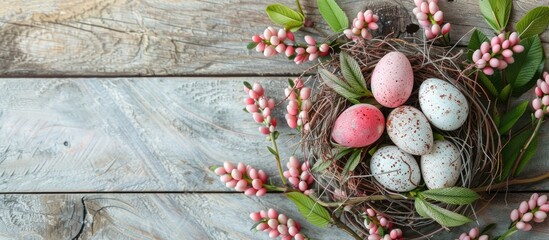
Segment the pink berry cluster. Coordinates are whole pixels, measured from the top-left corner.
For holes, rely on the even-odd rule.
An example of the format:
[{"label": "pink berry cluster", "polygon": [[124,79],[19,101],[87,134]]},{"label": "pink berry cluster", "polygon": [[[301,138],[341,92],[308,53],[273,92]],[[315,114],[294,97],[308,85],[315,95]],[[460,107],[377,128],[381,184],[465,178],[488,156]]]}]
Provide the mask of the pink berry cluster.
[{"label": "pink berry cluster", "polygon": [[[365,213],[366,217],[364,223],[369,232],[368,240],[400,240],[404,239],[402,230],[397,228],[391,229],[393,227],[393,223],[383,216],[379,214],[374,210],[370,208],[368,208]],[[379,231],[379,227],[383,229],[383,231]],[[382,232],[386,234],[382,236],[380,234]]]},{"label": "pink berry cluster", "polygon": [[472,59],[475,64],[475,67],[482,70],[486,75],[490,75],[494,74],[494,69],[498,69],[501,70],[506,68],[510,64],[514,63],[513,53],[520,53],[524,51],[524,47],[518,44],[520,40],[518,35],[515,31],[509,35],[508,39],[506,39],[505,32],[493,37],[490,42],[483,42],[480,47],[480,49],[477,49],[473,54]]},{"label": "pink berry cluster", "polygon": [[368,40],[372,39],[371,31],[377,30],[378,26],[377,22],[380,18],[374,14],[372,10],[367,10],[364,12],[360,11],[357,15],[353,20],[352,28],[344,30],[344,33],[347,38],[357,42],[361,37]]},{"label": "pink berry cluster", "polygon": [[310,87],[304,87],[301,78],[293,79],[293,86],[288,86],[285,90],[285,95],[288,100],[287,111],[285,118],[289,127],[293,129],[302,127],[306,131],[310,130],[309,119],[309,111],[312,106],[312,102],[310,98],[312,90]]},{"label": "pink berry cluster", "polygon": [[547,217],[547,212],[549,212],[549,203],[547,202],[548,198],[546,194],[541,196],[535,192],[528,201],[524,201],[520,204],[518,209],[514,209],[510,214],[510,218],[514,223],[516,229],[524,231],[528,231],[532,229],[532,222],[540,223],[544,221]]},{"label": "pink berry cluster", "polygon": [[459,240],[489,240],[489,236],[487,235],[480,235],[480,233],[479,229],[475,227],[476,228],[472,228],[468,233],[463,233],[459,236]]},{"label": "pink berry cluster", "polygon": [[445,23],[443,26],[443,12],[439,8],[438,4],[438,0],[414,0],[416,6],[413,10],[413,12],[416,16],[420,25],[424,26],[424,31],[426,38],[430,40],[435,38],[440,35],[445,35],[449,32],[451,27],[450,23]]},{"label": "pink berry cluster", "polygon": [[[276,131],[277,122],[275,118],[270,115],[275,106],[275,102],[274,99],[267,99],[264,95],[264,88],[258,83],[254,83],[252,87],[249,83],[245,83],[244,89],[248,95],[248,96],[245,100],[246,107],[245,108],[247,112],[251,113],[254,120],[259,123],[264,125],[259,127],[259,131],[263,134],[268,135]],[[248,87],[251,86],[251,89]]]},{"label": "pink berry cluster", "polygon": [[254,212],[250,214],[250,218],[257,223],[256,230],[261,231],[268,232],[270,238],[275,238],[280,237],[284,240],[289,240],[293,239],[298,240],[303,240],[308,238],[304,234],[300,233],[301,225],[297,222],[283,214],[280,214],[275,210],[271,208],[268,211],[262,210],[258,212]]},{"label": "pink berry cluster", "polygon": [[543,79],[538,79],[536,88],[535,89],[536,98],[532,101],[532,105],[535,111],[534,115],[537,119],[541,119],[545,114],[549,113],[549,73],[544,71],[543,75]]},{"label": "pink berry cluster", "polygon": [[283,175],[284,175],[293,186],[294,188],[298,189],[303,192],[307,195],[311,193],[311,189],[308,188],[313,184],[314,180],[313,176],[310,173],[310,164],[306,161],[302,163],[294,156],[291,156],[287,165],[288,170],[284,171]]},{"label": "pink berry cluster", "polygon": [[220,180],[229,188],[233,188],[237,191],[243,192],[247,195],[250,196],[254,195],[259,197],[265,195],[267,191],[264,185],[267,181],[267,177],[266,173],[262,170],[257,170],[249,165],[246,166],[243,162],[238,163],[236,167],[231,163],[226,161],[222,167],[217,167],[214,171],[219,177],[220,175]]},{"label": "pink berry cluster", "polygon": [[[293,59],[296,64],[300,64],[308,60],[312,61],[316,60],[319,56],[325,56],[329,54],[330,46],[325,43],[318,45],[313,37],[309,36],[305,36],[305,41],[307,45],[300,46],[295,43],[295,38],[292,32],[282,29],[278,30],[272,27],[268,27],[261,35],[253,35],[252,40],[256,45],[255,49],[259,52],[263,52],[264,56],[269,57],[276,55],[283,52],[287,57],[293,57]],[[286,40],[291,41],[291,44],[286,42]]]}]

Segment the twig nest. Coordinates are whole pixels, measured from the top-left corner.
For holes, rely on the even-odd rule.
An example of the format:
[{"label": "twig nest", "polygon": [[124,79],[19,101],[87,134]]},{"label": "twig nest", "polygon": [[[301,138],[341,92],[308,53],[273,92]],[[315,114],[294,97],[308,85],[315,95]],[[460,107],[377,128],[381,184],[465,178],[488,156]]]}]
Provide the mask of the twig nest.
[{"label": "twig nest", "polygon": [[428,120],[436,127],[442,130],[449,131],[457,130],[459,128],[464,124],[468,116],[469,110],[468,102],[463,94],[454,86],[448,82],[435,78],[429,78],[422,83],[419,89],[419,103],[423,112]]}]

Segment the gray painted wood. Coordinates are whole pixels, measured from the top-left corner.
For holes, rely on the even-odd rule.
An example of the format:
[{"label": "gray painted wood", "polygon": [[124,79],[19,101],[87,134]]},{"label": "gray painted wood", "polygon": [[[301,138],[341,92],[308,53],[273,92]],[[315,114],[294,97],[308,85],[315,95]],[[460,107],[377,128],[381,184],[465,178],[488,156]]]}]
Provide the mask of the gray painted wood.
[{"label": "gray painted wood", "polygon": [[[296,66],[282,56],[266,59],[260,54],[244,49],[253,34],[262,32],[266,26],[273,25],[264,13],[264,8],[272,1],[227,1],[174,0],[168,1],[144,0],[31,0],[27,1],[5,0],[0,5],[0,74],[14,76],[57,76],[61,75],[84,76],[108,75],[112,76],[159,75],[246,74],[299,74],[308,66]],[[339,1],[350,17],[368,4],[379,11],[382,20],[381,27],[384,33],[404,31],[406,25],[416,21],[411,14],[413,1],[392,0],[381,4],[355,0]],[[461,36],[477,26],[485,32],[490,32],[488,26],[481,17],[476,0],[461,0],[441,3],[441,8],[446,11],[446,19],[453,24],[453,37]],[[331,33],[316,11],[316,1],[302,1],[307,14],[316,24],[316,28],[308,33],[317,36]],[[511,20],[513,24],[527,11],[536,6],[549,4],[549,0],[514,0],[515,14]],[[294,0],[284,0],[278,1],[294,7]],[[549,32],[542,35],[545,43],[549,42]]]},{"label": "gray painted wood", "polygon": [[[225,160],[235,162],[242,161],[265,170],[272,176],[277,176],[274,160],[266,148],[269,144],[257,131],[257,126],[248,114],[242,112],[244,93],[241,86],[242,82],[258,80],[266,85],[268,94],[280,100],[285,81],[281,78],[116,78],[97,79],[88,78],[84,79],[1,79],[0,118],[0,192],[70,192],[93,191],[228,191],[207,168],[212,165],[220,165]],[[284,103],[275,113],[279,120],[283,136],[279,143],[284,160],[290,156],[295,142],[289,134],[294,132],[285,127],[283,116]],[[530,167],[525,172],[524,176],[529,177],[544,173],[549,169],[547,159],[549,149],[540,147]],[[545,125],[541,134],[539,147],[549,145],[549,136]],[[536,185],[536,190],[546,187],[549,181]]]},{"label": "gray painted wood", "polygon": [[[84,195],[78,194],[62,195],[9,195],[0,195],[0,239],[71,239],[75,237],[79,239],[250,239],[269,239],[266,233],[249,231],[254,222],[248,217],[249,212],[270,208],[274,208],[303,224],[303,232],[316,239],[352,239],[336,227],[321,229],[308,224],[297,212],[294,206],[280,194],[270,194],[264,198],[247,197],[241,194],[96,194]],[[492,233],[497,234],[503,233],[508,223],[508,214],[521,200],[529,198],[529,194],[508,194],[508,206],[504,200],[505,196],[501,195],[494,201],[490,207],[478,213],[481,225],[496,222],[500,223]],[[549,225],[547,221],[541,224],[535,224],[533,232],[516,234],[512,239],[525,239],[540,240],[549,238]],[[478,223],[437,235],[431,239],[455,239],[463,231]]]}]

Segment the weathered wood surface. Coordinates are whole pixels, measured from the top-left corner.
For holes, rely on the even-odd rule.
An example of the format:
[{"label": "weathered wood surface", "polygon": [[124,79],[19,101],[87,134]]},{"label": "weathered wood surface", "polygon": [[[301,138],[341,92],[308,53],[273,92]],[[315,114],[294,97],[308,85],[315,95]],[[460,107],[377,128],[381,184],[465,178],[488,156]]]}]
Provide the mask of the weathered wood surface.
[{"label": "weathered wood surface", "polygon": [[[280,56],[266,60],[259,54],[247,51],[244,47],[252,34],[261,33],[266,26],[273,25],[264,13],[264,7],[272,1],[227,1],[174,0],[168,1],[146,0],[33,0],[27,1],[6,0],[1,3],[0,22],[0,74],[14,76],[57,76],[61,75],[84,76],[106,75],[117,76],[153,75],[250,74],[269,74],[284,75],[301,73],[307,66],[297,66]],[[446,11],[446,19],[451,22],[455,40],[478,25],[484,32],[491,32],[479,13],[477,0],[441,2],[441,8]],[[417,20],[410,14],[414,6],[412,1],[391,0],[386,4],[376,5],[381,17],[381,29],[384,33],[395,32],[404,32],[405,26]],[[540,5],[549,5],[549,0],[514,0],[515,13],[511,21],[512,25],[530,9]],[[316,1],[302,1],[307,15],[316,22],[316,29],[326,33],[330,32],[315,9]],[[351,18],[356,12],[372,2],[359,0],[346,0],[339,2]],[[544,43],[549,43],[549,31],[542,35]],[[294,0],[278,1],[293,7]],[[318,36],[318,32],[313,29],[310,33]]]},{"label": "weathered wood surface", "polygon": [[[273,176],[277,173],[273,158],[266,149],[267,143],[257,129],[250,116],[242,111],[243,99],[242,81],[260,81],[266,84],[267,94],[280,99],[285,81],[281,78],[129,78],[89,79],[1,79],[0,118],[0,180],[0,192],[70,192],[93,191],[223,191],[227,190],[207,168],[212,165],[220,165],[225,159],[234,162],[242,161],[264,169]],[[524,177],[535,176],[549,170],[547,163],[549,149],[541,147]],[[292,133],[281,120],[282,141],[280,145],[284,160],[289,157],[293,142],[288,134]],[[549,142],[549,132],[545,128],[541,131],[540,146],[547,146]],[[283,120],[284,103],[274,115]],[[547,189],[549,182],[536,185],[536,190]]]},{"label": "weathered wood surface", "polygon": [[[314,239],[351,239],[345,233],[334,227],[320,229],[310,225],[299,215],[292,204],[279,194],[271,194],[263,198],[250,198],[240,194],[98,194],[83,195],[79,194],[61,195],[8,195],[0,195],[0,238],[5,239],[84,239],[225,239],[269,239],[266,233],[249,231],[253,223],[248,216],[249,212],[271,208],[275,208],[302,223],[304,228],[303,232]],[[506,199],[511,203],[506,205],[503,194],[499,196],[490,207],[478,213],[481,221],[462,228],[436,235],[431,239],[455,239],[462,232],[471,227],[497,222],[499,224],[493,232],[493,236],[504,232],[508,223],[508,214],[521,200],[529,198],[529,194],[509,194]],[[518,233],[512,239],[525,239],[540,240],[549,238],[549,221],[544,223],[534,225],[534,230],[526,234]]]}]

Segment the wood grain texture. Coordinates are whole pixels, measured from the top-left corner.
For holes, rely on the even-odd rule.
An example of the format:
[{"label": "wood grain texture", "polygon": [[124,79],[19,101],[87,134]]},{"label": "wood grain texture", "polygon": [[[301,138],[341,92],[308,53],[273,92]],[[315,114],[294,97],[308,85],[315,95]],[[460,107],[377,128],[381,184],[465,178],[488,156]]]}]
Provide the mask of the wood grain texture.
[{"label": "wood grain texture", "polygon": [[[272,25],[263,10],[272,1],[223,0],[219,1],[183,0],[157,1],[153,0],[4,0],[0,6],[0,74],[12,76],[57,76],[61,75],[84,76],[106,75],[115,76],[158,75],[249,74],[272,74],[283,75],[300,73],[310,65],[296,66],[282,56],[266,59],[256,52],[244,50],[251,35],[262,32],[265,27]],[[403,1],[397,0],[368,2],[356,0],[339,1],[350,17],[368,5],[377,11],[381,17],[380,29],[384,34],[404,32],[406,25],[417,20],[410,14],[413,7],[413,1]],[[477,0],[441,1],[441,9],[446,11],[446,19],[453,24],[453,37],[462,36],[476,26],[485,32],[491,32],[478,11]],[[316,36],[331,32],[315,10],[316,1],[303,1],[306,13],[316,24],[316,29],[305,32]],[[536,6],[549,4],[549,0],[514,0],[515,13],[510,21],[513,25],[526,12]],[[549,31],[542,35],[546,47],[549,40]],[[294,7],[294,0],[284,0],[280,2]]]},{"label": "wood grain texture", "polygon": [[[242,161],[265,170],[273,176],[277,173],[273,158],[266,149],[267,143],[257,131],[257,126],[248,114],[242,112],[243,98],[242,81],[259,81],[265,84],[270,95],[280,99],[285,81],[280,78],[119,78],[88,79],[0,79],[0,122],[0,192],[64,192],[99,191],[228,191],[207,168],[211,165],[220,165],[225,159],[234,162]],[[525,175],[530,177],[549,171],[549,148],[540,147]],[[281,122],[282,138],[279,143],[283,159],[288,159],[295,141],[288,135],[293,132],[284,127],[283,118],[284,103],[275,113]],[[549,145],[549,134],[545,125],[541,132],[539,146]],[[546,187],[549,182],[545,182],[534,189]]]},{"label": "wood grain texture", "polygon": [[[274,208],[303,224],[303,232],[314,239],[326,240],[331,239],[351,239],[348,235],[334,227],[320,229],[309,224],[298,214],[292,203],[279,194],[271,194],[263,198],[250,198],[240,194],[95,194],[85,195],[76,194],[72,195],[0,195],[0,239],[77,239],[226,239],[269,239],[266,233],[249,231],[253,223],[247,215],[251,212],[270,208]],[[492,234],[503,233],[508,223],[508,213],[519,204],[521,200],[529,198],[528,194],[509,194],[506,199],[510,203],[506,205],[503,194],[491,206],[478,214],[481,226],[488,223],[500,223]],[[534,230],[526,234],[518,233],[512,239],[526,239],[539,240],[549,238],[549,222],[534,225]],[[473,224],[436,235],[431,239],[454,239],[465,230],[478,224]]]}]

